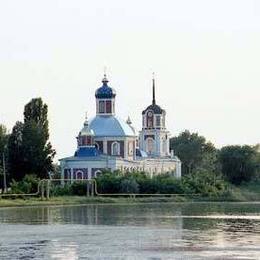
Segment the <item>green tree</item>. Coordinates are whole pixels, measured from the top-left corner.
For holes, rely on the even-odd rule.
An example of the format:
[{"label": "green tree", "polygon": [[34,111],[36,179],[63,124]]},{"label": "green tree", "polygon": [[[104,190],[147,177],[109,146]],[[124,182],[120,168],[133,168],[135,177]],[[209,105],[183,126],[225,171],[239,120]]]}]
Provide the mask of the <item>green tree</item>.
[{"label": "green tree", "polygon": [[256,151],[256,167],[257,165],[256,174],[258,179],[260,179],[260,144],[258,144],[254,146],[254,150]]},{"label": "green tree", "polygon": [[25,107],[24,112],[24,119],[23,136],[22,141],[25,169],[26,173],[32,173],[36,174],[39,178],[48,178],[48,172],[53,170],[53,159],[55,155],[55,151],[52,146],[49,140],[48,106],[44,104],[41,98],[35,98],[30,101]]},{"label": "green tree", "polygon": [[25,106],[24,113],[24,123],[17,122],[13,129],[9,142],[9,167],[12,178],[16,180],[22,180],[26,174],[34,174],[40,178],[44,178],[48,177],[48,172],[53,170],[53,159],[55,155],[55,151],[52,146],[49,140],[48,115],[48,108],[46,104],[45,105],[40,97],[32,100]]},{"label": "green tree", "polygon": [[24,169],[23,142],[22,144],[23,137],[23,123],[18,121],[13,128],[10,137],[8,141],[8,167],[11,179],[17,180],[18,181],[22,180],[26,173]]},{"label": "green tree", "polygon": [[216,172],[218,168],[217,161],[217,150],[212,143],[206,141],[205,137],[197,135],[199,133],[190,133],[187,129],[178,136],[171,138],[170,143],[170,150],[174,150],[175,154],[179,157],[182,162],[182,175],[190,174],[198,170],[207,170],[210,172]]},{"label": "green tree", "polygon": [[[3,187],[3,182],[4,166],[6,171],[6,165],[5,166],[7,159],[6,161],[7,155],[7,147],[9,135],[8,135],[6,127],[4,125],[0,124],[0,187]],[[4,172],[6,173],[8,172]]]},{"label": "green tree", "polygon": [[222,172],[225,177],[229,181],[234,184],[239,184],[242,182],[247,182],[251,180],[255,176],[257,167],[256,159],[258,154],[254,148],[247,145],[241,146],[237,145],[235,146],[228,146],[224,147],[220,150],[219,157],[220,162],[222,167]]}]

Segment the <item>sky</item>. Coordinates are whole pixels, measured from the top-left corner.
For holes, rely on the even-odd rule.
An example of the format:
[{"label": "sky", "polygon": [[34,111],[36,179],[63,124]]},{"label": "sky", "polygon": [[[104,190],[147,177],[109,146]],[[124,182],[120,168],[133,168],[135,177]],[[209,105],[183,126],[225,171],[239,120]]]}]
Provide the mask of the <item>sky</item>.
[{"label": "sky", "polygon": [[57,152],[56,160],[62,157],[72,155],[76,148],[76,137],[83,125],[86,110],[90,118],[95,116],[95,90],[100,87],[105,66],[110,86],[116,89],[116,114],[125,120],[129,115],[136,129],[141,130],[141,112],[152,102],[152,73],[155,72],[156,84],[156,99],[158,104],[167,111],[167,127],[173,137],[186,129],[201,134],[218,147],[231,144],[255,144],[260,143],[260,1],[244,0],[111,0],[61,0],[30,0],[0,0],[0,123],[5,124],[10,132],[16,121],[23,120],[23,107],[33,98],[41,96],[49,108],[50,139]]}]

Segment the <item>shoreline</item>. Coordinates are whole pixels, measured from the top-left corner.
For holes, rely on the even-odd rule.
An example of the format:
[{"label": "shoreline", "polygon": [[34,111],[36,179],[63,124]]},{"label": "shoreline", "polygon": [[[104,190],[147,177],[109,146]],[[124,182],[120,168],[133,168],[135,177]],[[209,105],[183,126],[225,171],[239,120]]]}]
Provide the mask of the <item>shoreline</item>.
[{"label": "shoreline", "polygon": [[193,198],[181,196],[167,197],[140,197],[134,198],[116,197],[118,198],[110,197],[96,197],[74,196],[61,196],[59,197],[52,197],[48,200],[34,197],[27,198],[7,199],[0,199],[0,208],[22,207],[35,206],[63,206],[96,205],[109,205],[107,204],[116,205],[123,204],[125,205],[158,203],[162,204],[177,203],[236,203],[260,203],[260,200],[252,200],[252,199],[227,197],[223,198],[211,197],[212,198],[206,197]]}]

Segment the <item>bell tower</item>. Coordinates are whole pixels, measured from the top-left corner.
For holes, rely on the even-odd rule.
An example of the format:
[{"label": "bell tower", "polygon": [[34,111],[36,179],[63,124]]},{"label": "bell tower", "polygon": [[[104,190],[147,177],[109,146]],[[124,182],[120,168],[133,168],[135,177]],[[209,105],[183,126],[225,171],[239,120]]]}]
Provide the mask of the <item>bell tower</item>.
[{"label": "bell tower", "polygon": [[165,126],[165,120],[166,112],[160,106],[156,104],[155,89],[155,79],[153,76],[152,83],[152,104],[145,109],[142,113],[142,129],[140,132],[139,139],[140,149],[144,151],[151,157],[165,157],[170,156],[169,147],[169,133]]}]

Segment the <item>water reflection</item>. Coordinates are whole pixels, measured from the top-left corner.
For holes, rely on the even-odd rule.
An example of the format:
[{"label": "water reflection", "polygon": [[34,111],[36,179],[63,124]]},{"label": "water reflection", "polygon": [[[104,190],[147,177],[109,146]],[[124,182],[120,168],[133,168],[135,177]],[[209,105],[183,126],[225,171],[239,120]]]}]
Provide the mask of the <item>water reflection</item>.
[{"label": "water reflection", "polygon": [[81,258],[116,259],[233,259],[241,258],[246,259],[260,259],[260,204],[222,203],[186,203],[184,204],[157,204],[135,205],[98,205],[54,207],[11,208],[7,209],[0,209],[0,259],[77,259]]}]

